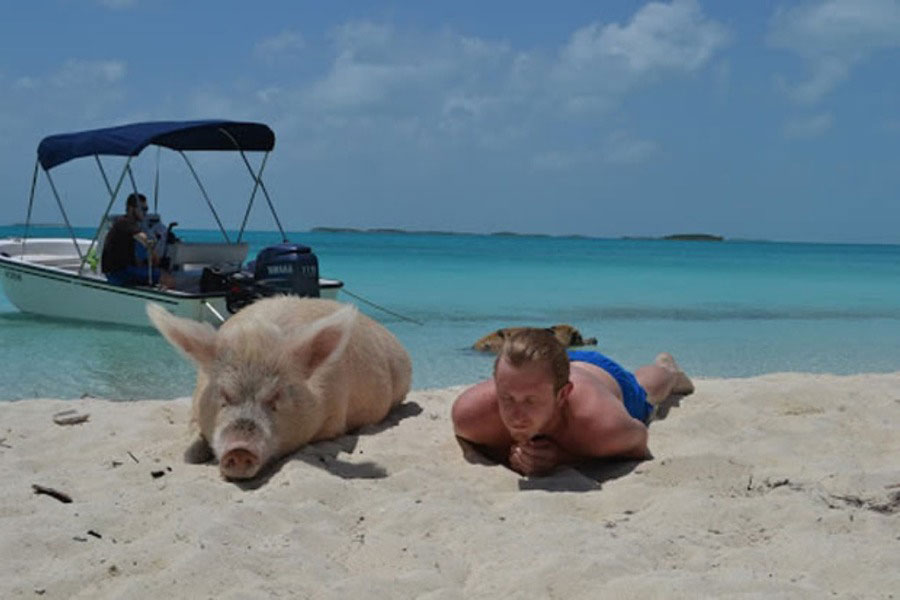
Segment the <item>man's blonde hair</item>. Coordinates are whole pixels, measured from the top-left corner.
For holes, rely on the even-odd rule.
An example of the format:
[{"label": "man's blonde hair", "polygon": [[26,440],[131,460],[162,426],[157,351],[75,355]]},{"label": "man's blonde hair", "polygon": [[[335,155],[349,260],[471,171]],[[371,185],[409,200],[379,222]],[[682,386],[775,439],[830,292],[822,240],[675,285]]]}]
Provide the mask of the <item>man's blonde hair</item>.
[{"label": "man's blonde hair", "polygon": [[513,333],[505,339],[494,364],[494,374],[500,361],[504,359],[512,366],[518,368],[525,364],[540,362],[546,364],[553,381],[554,391],[558,392],[569,380],[570,371],[569,360],[565,347],[557,340],[552,329],[525,328]]}]

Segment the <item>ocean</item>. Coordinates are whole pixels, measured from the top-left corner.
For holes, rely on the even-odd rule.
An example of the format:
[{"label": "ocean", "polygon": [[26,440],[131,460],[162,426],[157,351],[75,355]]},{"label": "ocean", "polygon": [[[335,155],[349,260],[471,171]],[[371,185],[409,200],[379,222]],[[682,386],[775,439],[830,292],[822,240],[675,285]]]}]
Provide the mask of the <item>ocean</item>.
[{"label": "ocean", "polygon": [[[311,246],[318,256],[322,275],[343,280],[349,294],[341,296],[393,331],[413,356],[414,389],[472,383],[489,375],[493,358],[470,349],[473,342],[497,328],[520,325],[547,326],[559,323],[575,325],[585,337],[597,337],[599,349],[631,369],[652,361],[658,351],[671,351],[689,374],[702,377],[743,377],[785,371],[828,373],[890,372],[900,370],[900,245],[845,245],[740,241],[713,242],[429,233],[316,231],[289,233],[290,240]],[[76,398],[85,395],[121,400],[186,396],[192,392],[194,371],[153,329],[108,326],[49,319],[22,314],[0,293],[0,400],[42,397]],[[250,232],[251,254],[281,240],[277,232]],[[219,232],[181,229],[182,239],[217,242]],[[21,227],[0,227],[0,237],[19,234]],[[31,235],[63,235],[63,231],[43,228]]]}]

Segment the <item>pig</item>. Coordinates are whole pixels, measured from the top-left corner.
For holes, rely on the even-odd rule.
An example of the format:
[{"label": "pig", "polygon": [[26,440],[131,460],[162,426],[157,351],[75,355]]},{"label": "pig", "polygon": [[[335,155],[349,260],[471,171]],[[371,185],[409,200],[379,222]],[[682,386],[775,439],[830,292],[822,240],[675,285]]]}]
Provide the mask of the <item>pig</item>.
[{"label": "pig", "polygon": [[334,438],[361,426],[380,422],[409,392],[412,368],[408,353],[392,333],[353,306],[326,299],[279,296],[260,300],[236,313],[217,330],[210,325],[172,315],[159,305],[147,304],[147,313],[152,323],[172,345],[195,363],[198,375],[193,395],[193,422],[203,442],[208,445],[218,462],[221,475],[230,481],[254,478],[269,462],[294,451],[308,443]]},{"label": "pig", "polygon": [[[563,346],[567,347],[589,345],[596,345],[597,339],[592,337],[585,339],[577,329],[570,325],[566,324],[559,324],[547,328]],[[508,328],[499,329],[483,337],[473,344],[474,349],[487,352],[499,353],[505,339],[512,334],[525,328],[521,327],[512,327]]]}]

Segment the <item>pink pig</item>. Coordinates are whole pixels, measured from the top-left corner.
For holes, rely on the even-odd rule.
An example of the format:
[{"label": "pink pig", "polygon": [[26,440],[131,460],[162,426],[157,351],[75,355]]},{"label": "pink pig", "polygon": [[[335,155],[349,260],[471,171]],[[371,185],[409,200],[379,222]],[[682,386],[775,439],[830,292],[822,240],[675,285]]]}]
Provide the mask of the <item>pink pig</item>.
[{"label": "pink pig", "polygon": [[193,398],[193,421],[219,461],[221,475],[230,479],[252,479],[269,461],[294,451],[307,443],[333,438],[361,426],[381,421],[408,393],[411,380],[411,362],[405,349],[389,331],[351,306],[328,300],[284,296],[260,300],[237,313],[216,330],[207,324],[174,316],[158,305],[148,304],[147,313],[153,323],[169,342],[196,363],[198,373]]}]

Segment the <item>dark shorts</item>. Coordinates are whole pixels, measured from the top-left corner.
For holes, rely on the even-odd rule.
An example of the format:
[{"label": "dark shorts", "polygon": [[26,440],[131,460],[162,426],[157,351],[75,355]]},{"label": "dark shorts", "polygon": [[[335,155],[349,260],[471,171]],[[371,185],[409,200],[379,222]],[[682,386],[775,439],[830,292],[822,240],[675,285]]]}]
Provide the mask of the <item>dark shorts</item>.
[{"label": "dark shorts", "polygon": [[596,351],[567,351],[571,362],[585,362],[599,367],[606,371],[616,380],[622,391],[624,404],[627,411],[632,417],[648,424],[654,408],[646,399],[647,395],[633,374],[611,359]]},{"label": "dark shorts", "polygon": [[[113,284],[123,286],[148,285],[148,270],[146,266],[140,267],[132,265],[123,269],[105,274],[108,281]],[[159,269],[155,268],[152,271],[152,281],[154,285],[159,282],[160,273]]]}]

